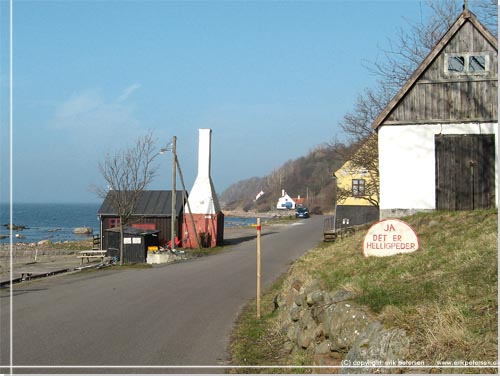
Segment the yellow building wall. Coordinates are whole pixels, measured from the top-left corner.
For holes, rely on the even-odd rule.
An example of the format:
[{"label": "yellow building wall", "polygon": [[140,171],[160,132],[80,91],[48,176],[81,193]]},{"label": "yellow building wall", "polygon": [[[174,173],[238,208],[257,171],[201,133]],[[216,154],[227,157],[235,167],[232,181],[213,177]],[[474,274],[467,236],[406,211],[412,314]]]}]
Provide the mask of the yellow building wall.
[{"label": "yellow building wall", "polygon": [[345,189],[351,192],[351,196],[345,199],[337,199],[337,204],[342,205],[358,205],[371,206],[372,204],[367,200],[360,197],[356,197],[352,196],[352,179],[365,179],[365,184],[369,182],[370,176],[368,172],[356,171],[351,168],[351,162],[347,161],[340,169],[335,172],[335,175],[337,179],[337,187]]}]

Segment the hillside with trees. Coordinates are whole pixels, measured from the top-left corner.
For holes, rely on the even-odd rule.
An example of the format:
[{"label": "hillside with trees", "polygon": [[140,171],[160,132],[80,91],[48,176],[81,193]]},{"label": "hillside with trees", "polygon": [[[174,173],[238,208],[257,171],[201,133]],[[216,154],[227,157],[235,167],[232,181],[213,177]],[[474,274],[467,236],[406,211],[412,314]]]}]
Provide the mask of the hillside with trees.
[{"label": "hillside with trees", "polygon": [[[231,210],[262,213],[275,210],[278,199],[284,189],[289,196],[294,197],[306,198],[306,204],[313,213],[325,213],[332,212],[334,208],[336,189],[336,184],[333,173],[345,162],[345,156],[349,156],[356,148],[355,144],[348,146],[337,143],[320,145],[312,150],[305,156],[294,160],[290,160],[264,177],[254,177],[237,182],[226,189],[220,196],[220,200],[225,210]],[[256,198],[261,191],[265,193],[257,199]]]},{"label": "hillside with trees", "polygon": [[[240,210],[260,213],[275,210],[277,201],[283,189],[293,198],[300,196],[308,198],[307,205],[313,213],[328,213],[333,211],[337,193],[335,180],[332,174],[350,158],[354,168],[366,168],[375,174],[373,181],[378,181],[378,145],[376,135],[372,127],[372,123],[435,45],[454,21],[465,5],[464,1],[447,0],[426,3],[431,16],[415,21],[408,20],[407,27],[399,29],[395,36],[389,39],[388,47],[381,47],[381,54],[376,61],[365,61],[367,70],[378,78],[375,87],[366,88],[359,94],[351,111],[347,112],[339,123],[346,143],[335,142],[318,146],[303,157],[289,161],[263,178],[254,177],[234,183],[219,196],[225,211]],[[494,35],[498,37],[498,8],[495,0],[476,0],[471,5],[472,9]],[[353,156],[362,145],[365,152]],[[339,198],[351,193],[339,191]],[[256,197],[261,191],[265,193],[257,201]],[[372,191],[378,191],[378,186],[374,186]],[[325,139],[331,139],[330,135],[325,135]]]}]

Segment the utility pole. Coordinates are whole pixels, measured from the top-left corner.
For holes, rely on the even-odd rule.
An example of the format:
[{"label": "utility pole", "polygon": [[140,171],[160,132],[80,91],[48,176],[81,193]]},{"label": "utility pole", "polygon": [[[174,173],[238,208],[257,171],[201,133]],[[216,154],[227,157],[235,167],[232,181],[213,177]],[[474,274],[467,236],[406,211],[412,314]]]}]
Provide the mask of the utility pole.
[{"label": "utility pole", "polygon": [[171,197],[172,195],[171,210],[171,249],[174,250],[175,248],[175,241],[176,233],[175,229],[176,215],[176,157],[176,136],[173,136],[172,141],[172,192]]}]

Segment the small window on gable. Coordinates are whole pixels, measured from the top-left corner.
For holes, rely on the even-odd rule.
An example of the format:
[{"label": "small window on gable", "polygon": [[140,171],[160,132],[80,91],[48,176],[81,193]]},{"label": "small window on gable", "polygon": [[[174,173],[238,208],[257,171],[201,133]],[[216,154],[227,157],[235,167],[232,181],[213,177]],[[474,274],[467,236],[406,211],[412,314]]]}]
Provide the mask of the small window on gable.
[{"label": "small window on gable", "polygon": [[445,73],[450,74],[461,74],[465,75],[470,74],[483,74],[489,71],[489,55],[486,53],[459,53],[455,54],[445,54]]},{"label": "small window on gable", "polygon": [[449,56],[448,59],[448,72],[463,72],[465,68],[465,60],[464,56]]},{"label": "small window on gable", "polygon": [[486,56],[482,55],[472,55],[474,56],[469,56],[469,71],[472,72],[476,72],[476,71],[480,72],[484,72],[486,69]]}]

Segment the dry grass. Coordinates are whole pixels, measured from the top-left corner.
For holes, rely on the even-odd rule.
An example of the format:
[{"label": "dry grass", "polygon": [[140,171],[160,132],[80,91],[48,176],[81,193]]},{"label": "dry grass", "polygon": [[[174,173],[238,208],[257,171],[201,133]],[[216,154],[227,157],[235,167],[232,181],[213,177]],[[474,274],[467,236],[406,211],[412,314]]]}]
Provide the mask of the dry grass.
[{"label": "dry grass", "polygon": [[[403,219],[414,228],[420,239],[420,249],[415,253],[384,258],[362,257],[361,246],[366,229],[359,230],[354,235],[336,243],[320,246],[296,262],[291,269],[288,280],[292,279],[294,273],[307,274],[322,281],[323,285],[331,290],[343,288],[356,292],[357,302],[370,308],[373,314],[386,325],[405,329],[411,337],[412,360],[423,360],[426,364],[433,365],[440,361],[495,361],[498,357],[498,215],[496,210],[467,212],[440,212],[420,214]],[[485,374],[493,369],[483,369],[469,370]],[[463,369],[447,369],[442,372],[463,372]],[[297,364],[300,360],[288,359],[289,364]],[[268,317],[269,322],[273,322],[273,317]]]}]

